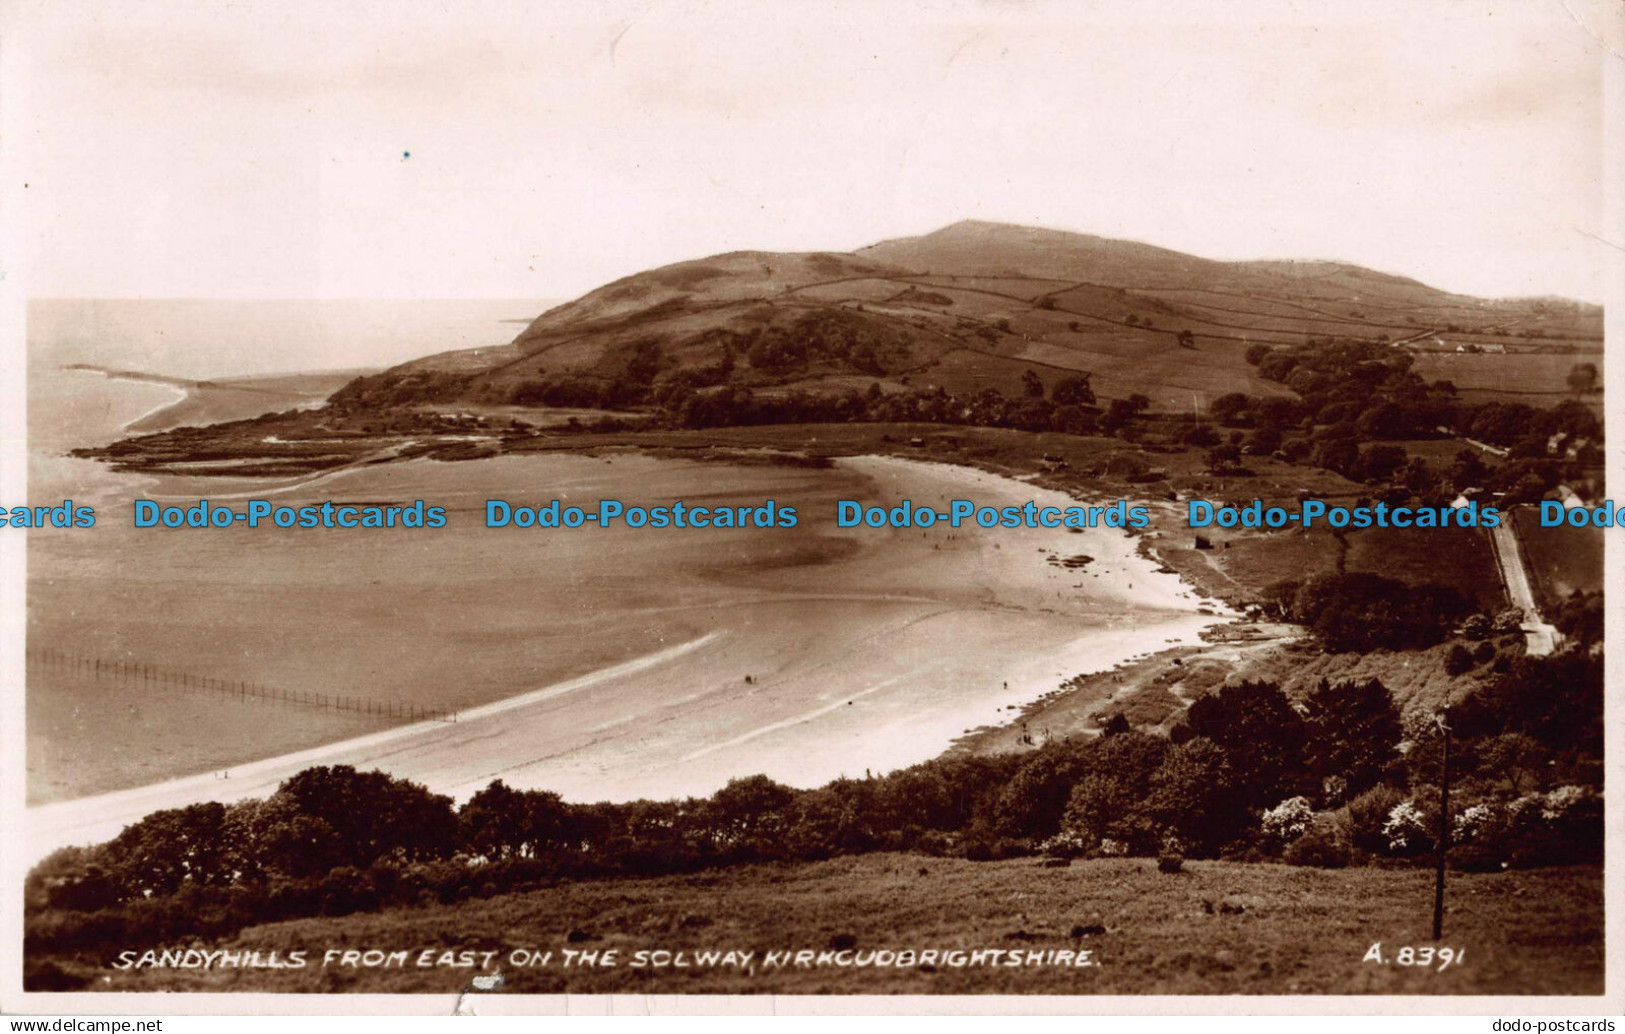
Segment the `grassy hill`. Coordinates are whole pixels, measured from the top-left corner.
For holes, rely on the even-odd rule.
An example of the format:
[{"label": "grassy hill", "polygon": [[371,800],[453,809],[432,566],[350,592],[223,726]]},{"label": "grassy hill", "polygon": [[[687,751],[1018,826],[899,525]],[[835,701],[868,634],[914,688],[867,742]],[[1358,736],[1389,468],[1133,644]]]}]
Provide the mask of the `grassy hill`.
[{"label": "grassy hill", "polygon": [[[849,253],[737,252],[671,265],[625,277],[538,316],[509,346],[442,353],[391,370],[374,385],[433,382],[440,401],[508,402],[543,383],[630,384],[659,392],[672,384],[701,390],[727,384],[769,393],[941,387],[958,395],[991,387],[1017,395],[1029,370],[1049,386],[1062,377],[1087,371],[1102,398],[1144,394],[1160,409],[1188,410],[1227,392],[1291,394],[1243,360],[1249,344],[1291,345],[1330,336],[1411,344],[1417,350],[1445,352],[1467,344],[1519,354],[1471,355],[1475,381],[1495,381],[1498,361],[1521,391],[1561,392],[1572,352],[1601,352],[1601,310],[1561,299],[1485,300],[1443,292],[1409,279],[1332,261],[1219,262],[1144,244],[1059,231],[982,222],[961,222],[924,236],[886,241]],[[1526,379],[1531,369],[1546,375],[1538,385]],[[1532,368],[1525,355],[1548,357]]]},{"label": "grassy hill", "polygon": [[[807,864],[758,865],[685,876],[572,883],[460,903],[255,926],[209,948],[262,953],[306,950],[312,962],[305,969],[122,972],[91,966],[92,990],[455,993],[482,969],[405,966],[367,969],[319,964],[328,948],[395,952],[490,951],[510,993],[1142,994],[1601,994],[1603,982],[1602,876],[1584,867],[1451,876],[1442,946],[1464,951],[1462,962],[1439,969],[1362,961],[1375,942],[1391,961],[1403,946],[1429,947],[1433,875],[1424,869],[1319,869],[1212,861],[1187,863],[1183,873],[1161,874],[1152,859],[1098,859],[1055,869],[1031,858],[978,862],[911,854],[872,854]],[[858,951],[953,950],[1088,951],[1092,966],[925,966],[881,968],[762,966],[765,952],[843,949]],[[639,950],[755,952],[752,966],[635,967],[629,964]],[[618,965],[564,968],[565,951],[618,951]],[[554,953],[548,966],[515,967],[512,950]],[[58,981],[76,982],[82,963],[63,958],[49,962]]]}]

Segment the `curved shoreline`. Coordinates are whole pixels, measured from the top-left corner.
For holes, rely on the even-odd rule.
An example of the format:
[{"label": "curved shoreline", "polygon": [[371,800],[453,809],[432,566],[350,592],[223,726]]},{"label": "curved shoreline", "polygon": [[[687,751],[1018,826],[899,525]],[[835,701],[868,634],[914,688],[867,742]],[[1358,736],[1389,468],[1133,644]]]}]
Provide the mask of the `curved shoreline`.
[{"label": "curved shoreline", "polygon": [[[357,763],[423,782],[435,791],[466,795],[499,774],[516,786],[547,786],[578,800],[709,792],[728,778],[761,771],[792,785],[819,785],[835,777],[898,768],[939,756],[971,729],[1012,720],[1007,709],[1030,706],[1081,672],[1099,672],[1195,638],[1226,616],[1196,611],[1214,606],[1139,554],[1136,537],[1119,530],[980,529],[936,549],[908,534],[886,541],[857,568],[832,569],[831,577],[863,576],[848,592],[812,593],[788,583],[768,597],[793,608],[781,620],[745,596],[728,603],[757,621],[737,628],[738,614],[720,615],[707,635],[672,648],[464,711],[458,724],[406,726],[234,766],[230,782],[208,773],[29,808],[31,856],[68,843],[103,839],[156,808],[268,794],[298,767],[320,763]],[[1074,504],[1065,494],[972,468],[867,455],[842,461],[889,499],[953,492],[1000,504],[1015,499]],[[841,636],[825,648],[818,637],[783,638],[811,600],[813,624],[856,606],[890,616],[871,629],[860,623],[830,626]],[[916,594],[871,593],[868,582],[899,566],[911,572],[927,564]],[[787,666],[762,689],[708,689],[731,672],[767,670]],[[1047,558],[1082,547],[1098,557],[1085,574],[1055,566]],[[547,729],[560,720],[571,722],[577,739],[536,738],[527,748],[523,728]],[[634,676],[657,665],[663,673],[658,693]],[[601,690],[570,705],[560,695],[590,684]],[[1025,648],[1026,635],[1040,631],[1049,645]],[[928,591],[933,584],[958,587],[939,600]],[[998,652],[977,660],[982,643],[998,643]],[[988,598],[966,597],[965,586],[983,586]],[[1069,613],[1083,626],[1062,639]],[[934,614],[907,615],[929,601]],[[659,750],[630,749],[647,741]]]}]

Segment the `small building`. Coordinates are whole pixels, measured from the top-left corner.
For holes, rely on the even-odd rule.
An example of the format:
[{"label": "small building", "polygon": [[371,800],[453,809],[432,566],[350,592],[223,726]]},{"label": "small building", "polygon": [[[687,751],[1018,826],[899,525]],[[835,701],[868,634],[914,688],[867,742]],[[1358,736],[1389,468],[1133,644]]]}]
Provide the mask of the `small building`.
[{"label": "small building", "polygon": [[1585,508],[1585,502],[1575,490],[1566,484],[1559,484],[1555,490],[1557,496],[1567,510],[1581,509]]}]

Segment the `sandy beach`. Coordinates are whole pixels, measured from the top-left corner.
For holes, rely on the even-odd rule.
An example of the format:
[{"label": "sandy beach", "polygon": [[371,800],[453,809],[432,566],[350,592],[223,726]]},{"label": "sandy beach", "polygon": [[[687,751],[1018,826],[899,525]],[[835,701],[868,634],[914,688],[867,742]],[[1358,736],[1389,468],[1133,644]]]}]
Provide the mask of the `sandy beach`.
[{"label": "sandy beach", "polygon": [[[511,457],[456,464],[418,461],[358,469],[283,494],[283,500],[428,498],[449,508],[451,525],[431,538],[224,531],[204,537],[110,527],[100,541],[43,550],[31,615],[39,645],[85,644],[88,636],[154,664],[173,656],[213,672],[294,688],[340,685],[460,711],[459,720],[355,733],[315,726],[275,741],[290,748],[271,758],[253,750],[280,721],[305,721],[300,712],[215,703],[216,718],[183,693],[131,701],[105,688],[61,687],[30,713],[30,737],[74,736],[59,711],[71,699],[80,724],[116,741],[121,734],[93,716],[135,707],[143,713],[116,752],[133,761],[148,740],[169,760],[106,776],[98,792],[51,786],[30,812],[32,853],[104,838],[155,808],[264,795],[302,766],[341,763],[380,768],[461,797],[497,778],[583,800],[708,794],[729,778],[759,772],[800,787],[931,758],[970,729],[1004,721],[1078,672],[1098,671],[1197,637],[1214,620],[1181,583],[1135,552],[1135,539],[1117,529],[835,529],[834,500],[938,502],[964,497],[990,505],[1065,502],[1064,496],[967,468],[867,456],[830,470],[695,463],[620,455]],[[652,533],[621,529],[554,535],[477,526],[484,498],[537,499],[779,500],[802,510],[797,529]],[[170,619],[87,605],[75,586],[135,581]],[[152,494],[233,492],[170,481]],[[399,574],[402,549],[419,560],[412,574]],[[1093,558],[1080,568],[1054,562],[1079,555]],[[404,594],[430,606],[397,608]]]}]

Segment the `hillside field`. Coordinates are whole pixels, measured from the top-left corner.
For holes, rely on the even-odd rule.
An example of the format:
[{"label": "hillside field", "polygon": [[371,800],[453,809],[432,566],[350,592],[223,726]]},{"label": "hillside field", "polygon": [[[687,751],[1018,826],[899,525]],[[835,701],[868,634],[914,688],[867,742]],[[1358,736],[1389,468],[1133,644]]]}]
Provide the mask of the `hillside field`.
[{"label": "hillside field", "polygon": [[1604,583],[1605,529],[1593,527],[1578,528],[1568,525],[1546,528],[1539,526],[1538,508],[1524,507],[1515,511],[1514,518],[1520,545],[1531,573],[1537,602],[1548,612],[1577,591],[1589,593],[1601,591]]},{"label": "hillside field", "polygon": [[[873,854],[802,865],[759,865],[687,876],[572,883],[463,903],[257,926],[214,948],[264,952],[306,950],[313,961],[302,970],[121,971],[75,960],[50,960],[68,979],[89,979],[94,990],[456,993],[479,969],[321,967],[326,949],[493,951],[509,993],[942,994],[1599,994],[1603,992],[1602,872],[1580,867],[1450,877],[1443,945],[1462,953],[1460,962],[1440,970],[1393,963],[1402,946],[1429,946],[1433,874],[1425,869],[1310,869],[1268,864],[1189,862],[1180,874],[1161,874],[1152,859],[1101,859],[1055,868],[1031,858],[982,863],[912,854]],[[832,948],[857,950],[998,949],[1090,951],[1094,966],[847,968],[632,967],[637,950],[745,952]],[[561,968],[563,950],[619,952],[615,966]],[[515,968],[512,950],[554,952],[550,966]],[[1362,960],[1377,942],[1388,964]]]}]

